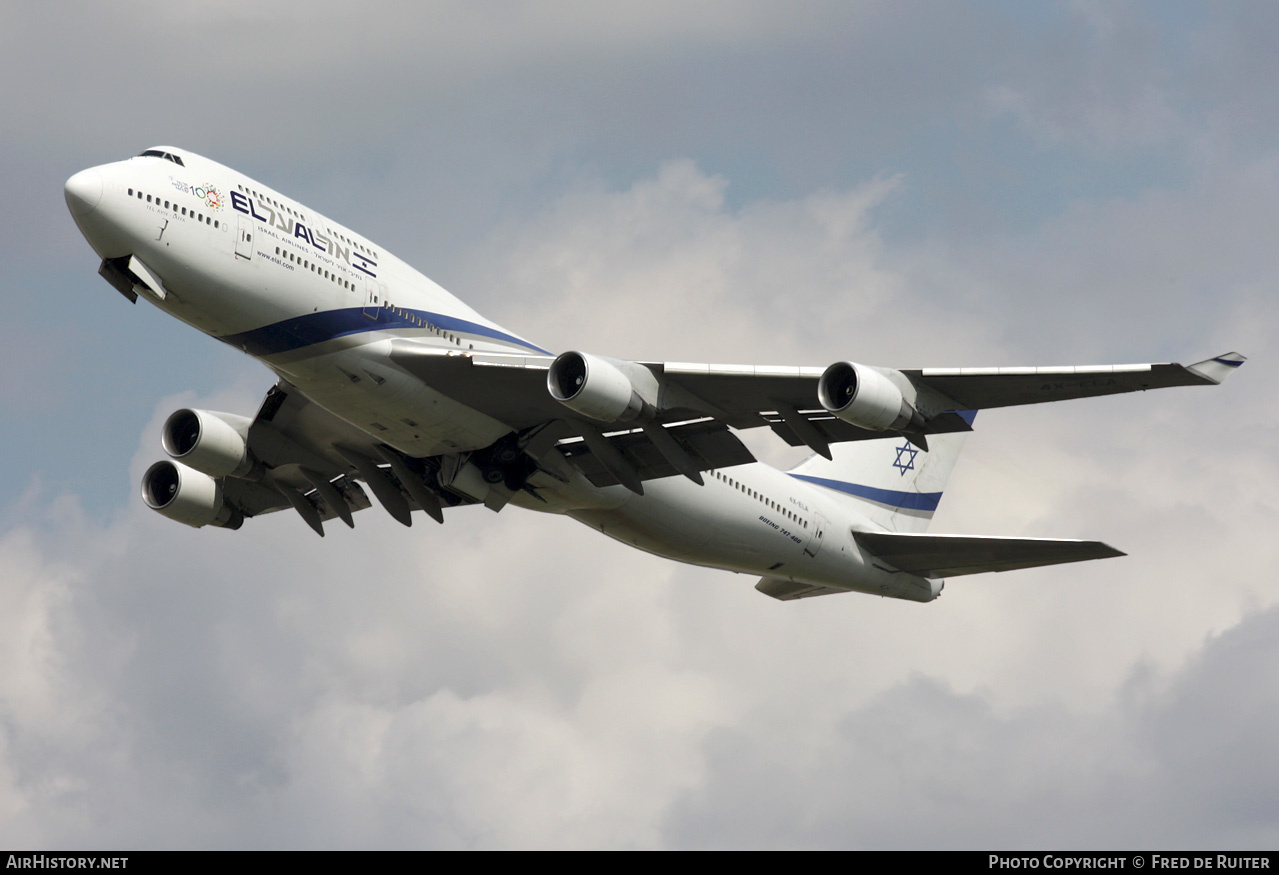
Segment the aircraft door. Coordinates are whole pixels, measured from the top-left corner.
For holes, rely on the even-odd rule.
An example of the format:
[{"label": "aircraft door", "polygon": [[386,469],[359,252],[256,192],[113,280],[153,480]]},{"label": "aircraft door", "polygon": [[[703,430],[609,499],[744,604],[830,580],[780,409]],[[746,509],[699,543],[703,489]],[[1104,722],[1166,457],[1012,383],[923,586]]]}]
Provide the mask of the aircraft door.
[{"label": "aircraft door", "polygon": [[379,315],[379,311],[381,304],[381,293],[378,282],[373,279],[366,280],[366,295],[365,304],[363,310],[363,315],[368,318],[376,321]]},{"label": "aircraft door", "polygon": [[251,260],[253,249],[253,220],[246,217],[239,217],[238,228],[235,250],[236,257]]},{"label": "aircraft door", "polygon": [[808,544],[804,547],[804,552],[811,557],[815,557],[821,548],[825,530],[828,524],[826,519],[818,512],[815,511],[811,522],[812,528]]}]

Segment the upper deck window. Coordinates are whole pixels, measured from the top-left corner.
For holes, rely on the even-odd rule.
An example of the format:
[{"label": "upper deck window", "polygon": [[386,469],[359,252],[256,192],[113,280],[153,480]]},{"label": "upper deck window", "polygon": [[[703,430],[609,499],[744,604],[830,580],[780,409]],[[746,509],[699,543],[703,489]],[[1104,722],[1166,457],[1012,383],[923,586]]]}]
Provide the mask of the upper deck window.
[{"label": "upper deck window", "polygon": [[139,157],[155,157],[170,161],[181,166],[185,166],[181,157],[172,153],[153,149],[148,149],[141,153]]}]

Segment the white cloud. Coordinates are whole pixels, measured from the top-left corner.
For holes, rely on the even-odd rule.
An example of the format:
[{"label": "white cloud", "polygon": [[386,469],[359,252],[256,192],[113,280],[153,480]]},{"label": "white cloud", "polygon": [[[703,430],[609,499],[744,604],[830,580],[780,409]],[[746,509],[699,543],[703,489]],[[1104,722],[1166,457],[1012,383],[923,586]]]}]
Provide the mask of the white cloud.
[{"label": "white cloud", "polygon": [[1273,845],[1276,827],[1263,813],[1273,808],[1277,764],[1266,741],[1279,723],[1279,703],[1267,678],[1279,653],[1279,615],[1272,609],[1209,641],[1183,671],[1156,677],[1138,665],[1112,707],[1102,714],[1086,714],[1049,704],[1000,712],[981,695],[961,694],[935,679],[916,675],[806,736],[802,756],[760,758],[749,729],[728,728],[708,745],[709,779],[672,808],[669,824],[676,841],[694,846],[1013,849],[1240,848],[1263,849]]},{"label": "white cloud", "polygon": [[901,295],[898,279],[879,265],[883,244],[871,226],[871,211],[893,192],[896,180],[876,179],[850,192],[820,192],[793,202],[752,204],[736,212],[725,204],[726,180],[705,174],[689,159],[664,163],[652,178],[639,181],[623,193],[593,188],[564,199],[556,208],[496,240],[491,254],[496,274],[479,280],[483,286],[520,291],[501,302],[513,324],[557,348],[589,347],[638,358],[789,361],[812,358],[811,343],[840,337],[836,327],[847,326],[852,334],[874,334],[862,327]]}]

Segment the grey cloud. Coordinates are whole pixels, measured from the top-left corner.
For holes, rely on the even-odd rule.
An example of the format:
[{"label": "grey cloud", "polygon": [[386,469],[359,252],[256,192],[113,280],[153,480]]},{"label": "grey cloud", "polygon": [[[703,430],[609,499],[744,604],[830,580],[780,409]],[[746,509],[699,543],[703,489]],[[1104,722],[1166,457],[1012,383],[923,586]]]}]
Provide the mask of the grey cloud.
[{"label": "grey cloud", "polygon": [[1115,705],[1099,716],[1049,706],[1001,711],[983,694],[959,694],[935,678],[917,675],[801,741],[761,750],[744,730],[726,729],[708,739],[706,781],[672,807],[666,825],[673,844],[707,847],[944,848],[1268,848],[1274,842],[1274,795],[1279,772],[1271,741],[1279,723],[1279,701],[1269,680],[1279,657],[1279,609],[1256,613],[1204,646],[1184,668],[1158,680],[1138,670]]}]

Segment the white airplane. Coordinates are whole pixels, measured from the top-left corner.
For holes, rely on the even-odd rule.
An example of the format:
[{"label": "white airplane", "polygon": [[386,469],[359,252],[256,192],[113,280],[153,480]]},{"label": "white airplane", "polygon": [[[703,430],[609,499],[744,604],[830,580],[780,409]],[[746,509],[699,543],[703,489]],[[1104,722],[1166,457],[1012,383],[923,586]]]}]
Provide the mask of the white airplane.
[{"label": "white airplane", "polygon": [[[393,518],[408,526],[416,509],[443,523],[445,510],[471,503],[565,514],[621,542],[678,561],[760,576],[756,589],[781,600],[854,591],[928,603],[940,594],[946,577],[1124,555],[1097,541],[924,534],[977,410],[1174,386],[1217,384],[1246,359],[1232,352],[1194,364],[896,370],[843,361],[824,368],[633,362],[575,351],[555,355],[484,317],[365,237],[249,177],[185,150],[160,145],[129,159],[80,171],[65,183],[65,197],[76,224],[102,261],[98,273],[131,302],[142,296],[167,313],[261,360],[278,378],[253,418],[208,410],[180,409],[165,422],[161,442],[170,457],[145,472],[141,494],[151,508],[186,525],[237,528],[249,517],[291,507],[318,533],[334,517],[353,527],[352,513],[371,506],[360,480]],[[807,445],[815,454],[788,472],[759,463],[731,431],[767,427],[792,446]]]}]

